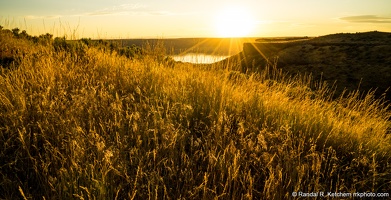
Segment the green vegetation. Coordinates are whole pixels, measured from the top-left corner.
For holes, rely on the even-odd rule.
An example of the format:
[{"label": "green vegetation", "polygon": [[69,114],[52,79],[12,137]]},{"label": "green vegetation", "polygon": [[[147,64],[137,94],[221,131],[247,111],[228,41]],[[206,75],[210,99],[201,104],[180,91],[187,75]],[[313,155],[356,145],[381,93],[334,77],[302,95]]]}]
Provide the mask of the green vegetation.
[{"label": "green vegetation", "polygon": [[[270,65],[255,74],[243,74],[235,70],[241,65],[231,60],[207,67],[171,62],[162,56],[162,45],[150,45],[142,55],[129,58],[116,52],[81,42],[50,39],[48,43],[39,43],[10,34],[5,29],[0,32],[0,58],[13,58],[0,72],[0,198],[15,199],[215,199],[290,199],[293,191],[316,192],[391,192],[391,141],[388,133],[390,113],[381,100],[377,100],[370,94],[361,100],[356,92],[331,102],[329,89],[323,83],[315,83],[308,77],[289,78]],[[309,90],[315,85],[318,90]]]}]

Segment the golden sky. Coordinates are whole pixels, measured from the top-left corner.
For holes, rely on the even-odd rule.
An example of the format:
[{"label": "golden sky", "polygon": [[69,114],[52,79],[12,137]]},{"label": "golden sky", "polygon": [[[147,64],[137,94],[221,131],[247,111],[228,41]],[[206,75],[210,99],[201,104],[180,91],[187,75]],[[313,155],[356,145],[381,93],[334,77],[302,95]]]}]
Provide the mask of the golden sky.
[{"label": "golden sky", "polygon": [[351,32],[380,31],[391,32],[391,0],[265,0],[199,0],[195,1],[179,0],[115,0],[111,1],[105,0],[11,0],[0,0],[0,25],[6,28],[13,28],[17,27],[23,30],[27,30],[29,34],[37,35],[49,32],[57,36],[63,36],[80,38],[84,37],[108,39],[115,38],[174,38],[197,37],[265,37],[288,36],[316,36],[344,32]]}]

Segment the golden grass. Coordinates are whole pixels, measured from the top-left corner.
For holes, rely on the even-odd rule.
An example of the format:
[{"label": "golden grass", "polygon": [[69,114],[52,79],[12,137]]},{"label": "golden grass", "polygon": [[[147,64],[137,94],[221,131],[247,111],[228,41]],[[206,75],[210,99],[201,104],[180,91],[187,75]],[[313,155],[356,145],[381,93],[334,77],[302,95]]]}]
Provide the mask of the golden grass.
[{"label": "golden grass", "polygon": [[0,75],[0,198],[13,199],[21,198],[28,199],[250,199],[290,199],[293,191],[314,192],[388,192],[391,187],[390,138],[386,133],[389,126],[390,113],[380,100],[374,99],[370,94],[360,101],[357,93],[332,101],[328,100],[326,88],[313,91],[309,89],[311,81],[305,78],[288,78],[270,68],[259,74],[242,74],[230,70],[235,63],[216,67],[212,70],[182,63],[168,64],[156,55],[132,60],[93,48],[86,48],[83,54],[55,51],[49,46],[30,47],[37,53],[26,54],[16,68],[2,70]]}]

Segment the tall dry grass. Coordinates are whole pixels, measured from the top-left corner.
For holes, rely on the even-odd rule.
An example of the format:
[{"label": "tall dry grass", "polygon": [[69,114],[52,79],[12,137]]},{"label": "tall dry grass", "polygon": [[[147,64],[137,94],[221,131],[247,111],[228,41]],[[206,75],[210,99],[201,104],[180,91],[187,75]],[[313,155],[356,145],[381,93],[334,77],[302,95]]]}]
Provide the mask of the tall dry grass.
[{"label": "tall dry grass", "polygon": [[391,187],[390,138],[387,134],[390,114],[383,102],[375,99],[370,94],[360,100],[358,93],[331,102],[327,97],[327,87],[318,84],[319,90],[314,91],[309,89],[313,83],[309,78],[289,78],[270,67],[258,74],[243,74],[229,70],[238,63],[230,62],[209,68],[180,63],[167,63],[156,54],[133,60],[94,48],[85,48],[82,53],[56,51],[50,46],[30,46],[35,53],[25,55],[16,65],[0,71],[0,198],[11,199],[200,199],[290,199],[293,191],[314,192],[389,192]]}]

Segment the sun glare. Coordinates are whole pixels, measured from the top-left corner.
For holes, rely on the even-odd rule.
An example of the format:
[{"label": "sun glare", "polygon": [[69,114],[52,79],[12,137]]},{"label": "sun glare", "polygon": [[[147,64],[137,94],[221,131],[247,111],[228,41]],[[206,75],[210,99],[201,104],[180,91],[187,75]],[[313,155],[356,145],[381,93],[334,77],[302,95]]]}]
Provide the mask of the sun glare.
[{"label": "sun glare", "polygon": [[224,9],[217,13],[215,21],[215,27],[217,35],[221,37],[241,37],[248,36],[251,32],[253,28],[254,24],[254,21],[250,13],[246,10],[242,8],[236,7],[230,7]]}]

